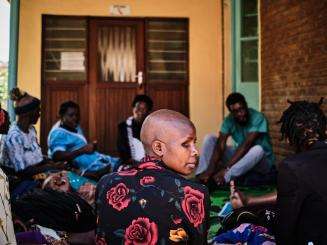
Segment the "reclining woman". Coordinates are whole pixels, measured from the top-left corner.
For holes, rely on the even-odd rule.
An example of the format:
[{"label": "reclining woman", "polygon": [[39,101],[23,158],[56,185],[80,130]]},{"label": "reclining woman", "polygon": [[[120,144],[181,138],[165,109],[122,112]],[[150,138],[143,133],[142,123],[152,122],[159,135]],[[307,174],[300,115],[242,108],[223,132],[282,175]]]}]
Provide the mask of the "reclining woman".
[{"label": "reclining woman", "polygon": [[65,161],[72,162],[74,166],[78,168],[82,175],[97,179],[110,171],[116,170],[120,162],[119,158],[115,158],[108,155],[102,154],[96,151],[96,142],[88,143],[79,125],[80,117],[80,112],[79,105],[72,101],[68,101],[61,104],[59,114],[61,120],[54,125],[51,130],[48,137],[48,142],[49,156],[56,161]]},{"label": "reclining woman", "polygon": [[44,181],[42,185],[42,189],[51,189],[56,191],[77,193],[77,194],[91,205],[94,204],[95,194],[96,182],[87,178],[78,175],[70,171],[60,171],[62,172],[53,173],[49,174],[47,178]]}]

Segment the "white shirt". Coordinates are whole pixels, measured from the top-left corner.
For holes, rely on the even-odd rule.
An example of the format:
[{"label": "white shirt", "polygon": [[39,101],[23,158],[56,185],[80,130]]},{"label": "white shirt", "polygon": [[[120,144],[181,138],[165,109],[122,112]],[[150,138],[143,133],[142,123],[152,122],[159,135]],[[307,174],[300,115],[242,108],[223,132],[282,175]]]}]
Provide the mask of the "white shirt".
[{"label": "white shirt", "polygon": [[6,145],[10,164],[16,171],[20,171],[26,169],[27,167],[35,165],[43,161],[43,157],[40,145],[39,146],[38,142],[35,128],[31,125],[28,133],[22,132],[15,122],[10,128],[6,140]]}]

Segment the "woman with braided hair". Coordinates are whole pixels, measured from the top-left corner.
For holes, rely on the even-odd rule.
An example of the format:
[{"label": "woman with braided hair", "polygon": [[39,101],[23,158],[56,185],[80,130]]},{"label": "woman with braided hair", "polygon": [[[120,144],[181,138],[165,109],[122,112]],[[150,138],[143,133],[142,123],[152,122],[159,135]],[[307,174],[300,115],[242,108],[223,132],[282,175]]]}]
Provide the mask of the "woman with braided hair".
[{"label": "woman with braided hair", "polygon": [[277,193],[273,193],[258,197],[248,197],[237,191],[232,182],[231,200],[234,208],[238,208],[242,206],[253,206],[263,204],[268,204],[277,203],[277,214],[276,239],[279,244],[308,244],[308,242],[313,242],[313,244],[327,244],[327,234],[325,228],[325,223],[327,219],[327,186],[326,182],[327,170],[327,148],[326,125],[326,117],[320,107],[323,102],[323,97],[318,103],[305,101],[287,101],[291,104],[283,113],[281,118],[278,123],[281,123],[280,131],[282,135],[281,139],[286,139],[290,145],[294,148],[296,154],[290,156],[283,160],[279,165],[279,169],[277,185]]},{"label": "woman with braided hair", "polygon": [[42,152],[37,140],[36,130],[35,130],[34,126],[37,122],[40,116],[40,100],[16,88],[14,88],[10,93],[11,99],[16,102],[15,105],[15,113],[17,116],[17,122],[10,127],[5,143],[8,150],[8,155],[10,164],[17,174],[22,177],[27,178],[31,177],[36,174],[52,169],[63,169],[65,164],[57,164],[49,161],[43,158]]}]

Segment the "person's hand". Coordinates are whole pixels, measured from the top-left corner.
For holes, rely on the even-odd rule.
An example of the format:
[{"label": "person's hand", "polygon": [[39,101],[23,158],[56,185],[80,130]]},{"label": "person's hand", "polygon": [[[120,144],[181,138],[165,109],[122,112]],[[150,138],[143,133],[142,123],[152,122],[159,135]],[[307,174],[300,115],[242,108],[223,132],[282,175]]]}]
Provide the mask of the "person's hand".
[{"label": "person's hand", "polygon": [[227,171],[227,169],[223,169],[221,170],[217,173],[214,175],[213,176],[214,181],[215,181],[218,186],[221,186],[225,184],[225,177],[224,179],[225,174]]},{"label": "person's hand", "polygon": [[51,160],[46,160],[44,163],[43,167],[45,167],[58,170],[65,170],[67,167],[67,161],[61,162],[55,162]]},{"label": "person's hand", "polygon": [[97,150],[97,146],[98,142],[96,140],[92,142],[92,143],[94,147],[94,151]]},{"label": "person's hand", "polygon": [[77,192],[78,192],[80,196],[90,204],[92,204],[94,202],[95,198],[95,194],[96,186],[94,184],[88,183],[86,183],[80,187]]},{"label": "person's hand", "polygon": [[94,152],[95,151],[95,147],[94,143],[90,143],[86,145],[81,148],[82,152],[85,154],[90,154]]},{"label": "person's hand", "polygon": [[59,170],[63,170],[67,169],[68,165],[67,167],[67,161],[63,161],[65,162],[55,162],[53,166],[57,169]]},{"label": "person's hand", "polygon": [[231,181],[230,184],[230,201],[233,208],[233,209],[237,209],[246,206],[248,201],[248,197],[246,196],[236,188],[234,181]]},{"label": "person's hand", "polygon": [[198,175],[197,177],[201,182],[206,183],[207,183],[213,174],[213,173],[212,171],[208,171],[208,170]]}]

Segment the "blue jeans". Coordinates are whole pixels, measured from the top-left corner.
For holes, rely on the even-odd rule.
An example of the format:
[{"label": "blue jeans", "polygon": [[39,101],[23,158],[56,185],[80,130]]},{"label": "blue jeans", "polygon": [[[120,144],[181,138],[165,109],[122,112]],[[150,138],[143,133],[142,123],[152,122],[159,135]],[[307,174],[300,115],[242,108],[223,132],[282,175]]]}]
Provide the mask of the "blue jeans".
[{"label": "blue jeans", "polygon": [[[247,153],[226,172],[225,177],[225,181],[228,182],[236,178],[244,175],[251,170],[260,174],[267,174],[271,171],[271,167],[265,156],[265,153],[263,149],[260,145],[256,145],[251,147]],[[206,136],[204,140],[199,162],[199,165],[195,173],[197,175],[207,170],[215,147],[218,139],[216,135],[211,134]],[[234,154],[236,150],[235,148],[230,146],[226,146],[221,162],[222,166],[225,166]]]}]

